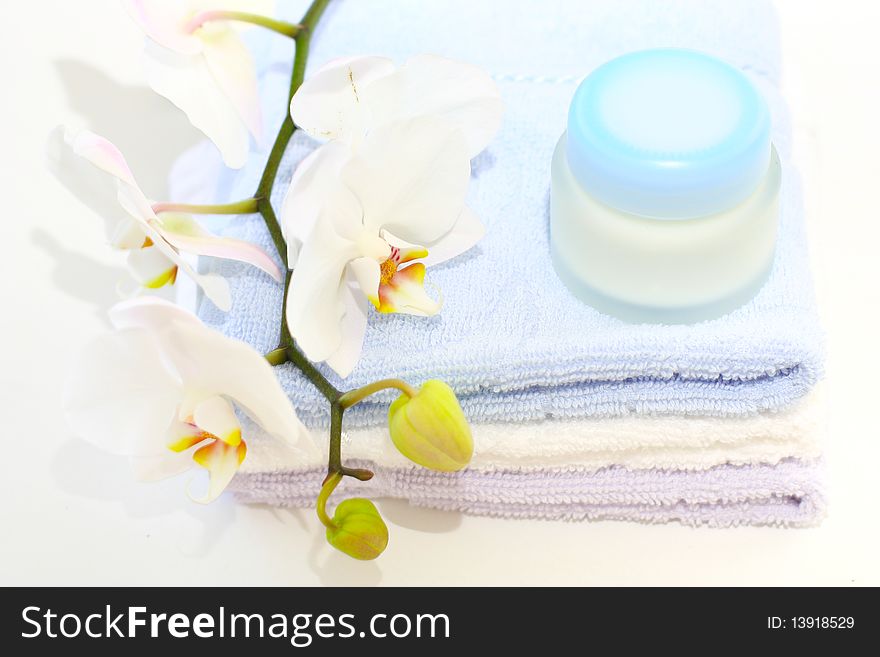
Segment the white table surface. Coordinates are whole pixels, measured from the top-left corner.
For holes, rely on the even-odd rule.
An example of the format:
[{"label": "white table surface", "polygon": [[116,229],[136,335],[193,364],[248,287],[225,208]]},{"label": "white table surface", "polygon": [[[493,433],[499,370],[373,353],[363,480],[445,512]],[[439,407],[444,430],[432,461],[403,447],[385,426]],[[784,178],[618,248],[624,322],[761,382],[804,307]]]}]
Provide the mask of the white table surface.
[{"label": "white table surface", "polygon": [[145,87],[140,62],[140,37],[115,0],[10,3],[3,12],[0,66],[2,73],[2,225],[0,353],[0,495],[0,584],[178,585],[215,584],[315,585],[320,584],[880,584],[880,516],[877,497],[880,456],[878,353],[880,148],[880,87],[876,67],[880,59],[880,3],[779,1],[785,56],[784,90],[794,111],[797,158],[807,180],[809,230],[821,307],[828,336],[830,515],[819,529],[786,531],[766,528],[715,530],[605,522],[581,523],[494,520],[412,508],[400,502],[379,503],[393,534],[388,550],[377,562],[357,563],[326,547],[313,513],[238,505],[228,498],[203,508],[186,500],[180,480],[148,485],[133,482],[124,461],[101,452],[71,435],[59,410],[63,376],[80,346],[108,328],[103,313],[115,300],[114,283],[123,265],[105,246],[101,221],[76,202],[46,171],[43,156],[46,135],[55,124],[72,121],[100,131],[121,146],[143,186],[159,198],[166,189],[165,172],[178,153],[201,139],[182,114]]}]

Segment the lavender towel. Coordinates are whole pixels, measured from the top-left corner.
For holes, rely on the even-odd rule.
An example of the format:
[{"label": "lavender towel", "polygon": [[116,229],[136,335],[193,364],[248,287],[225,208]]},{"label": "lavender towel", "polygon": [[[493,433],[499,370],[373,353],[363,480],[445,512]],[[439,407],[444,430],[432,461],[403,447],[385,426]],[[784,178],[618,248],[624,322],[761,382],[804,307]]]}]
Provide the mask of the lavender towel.
[{"label": "lavender towel", "polygon": [[[365,484],[347,478],[334,495],[335,501],[354,496],[407,498],[413,505],[498,517],[579,520],[609,519],[648,522],[678,521],[684,524],[723,527],[741,525],[812,526],[824,515],[824,497],[817,482],[819,465],[790,460],[771,466],[719,466],[705,471],[691,472],[672,470],[631,470],[615,466],[590,473],[576,469],[470,470],[453,474],[432,472],[419,468],[377,468],[374,479]],[[250,502],[311,507],[326,471],[319,469],[238,474],[231,487],[241,499]],[[357,466],[373,466],[369,462],[352,463]]]}]

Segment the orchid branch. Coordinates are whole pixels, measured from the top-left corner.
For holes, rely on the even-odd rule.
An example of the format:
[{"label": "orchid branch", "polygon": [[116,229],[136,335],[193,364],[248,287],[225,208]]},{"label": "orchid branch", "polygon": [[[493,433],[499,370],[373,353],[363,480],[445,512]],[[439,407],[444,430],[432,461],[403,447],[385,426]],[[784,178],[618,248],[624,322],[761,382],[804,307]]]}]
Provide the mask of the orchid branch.
[{"label": "orchid branch", "polygon": [[186,26],[187,32],[193,32],[209,22],[216,21],[232,21],[245,22],[265,28],[290,38],[296,38],[303,28],[302,24],[292,24],[265,16],[246,12],[217,10],[211,10],[198,13]]},{"label": "orchid branch", "polygon": [[326,505],[330,496],[342,479],[342,474],[335,473],[327,476],[316,501],[316,512],[321,523],[328,528],[335,529],[337,526],[326,512]]},{"label": "orchid branch", "polygon": [[[367,470],[347,468],[341,464],[341,436],[344,407],[339,401],[343,394],[299,351],[295,345],[286,322],[286,309],[291,273],[288,268],[284,290],[281,334],[278,348],[265,356],[272,366],[290,362],[325,396],[331,405],[330,452],[328,470],[328,478],[351,476],[363,481],[370,479],[374,474]],[[281,260],[288,267],[287,247],[270,199],[284,153],[297,129],[288,111],[285,117],[270,153],[255,194],[258,211],[262,216]],[[304,81],[312,33],[330,0],[314,0],[302,20],[299,31],[295,37],[296,49],[288,98],[288,103]],[[325,490],[327,498],[336,485]]]},{"label": "orchid branch", "polygon": [[[365,482],[373,477],[373,472],[365,469],[350,468],[343,465],[341,452],[343,419],[345,410],[378,391],[390,388],[399,389],[410,399],[419,394],[414,388],[400,379],[385,379],[345,393],[337,389],[304,355],[296,346],[286,320],[288,296],[292,274],[287,256],[287,244],[271,202],[271,196],[283,156],[298,127],[287,111],[268,158],[254,197],[256,210],[262,217],[280,258],[287,268],[282,307],[282,321],[278,347],[264,356],[273,367],[290,362],[321,392],[330,404],[330,418],[328,472],[316,504],[317,516],[331,533],[339,530],[337,523],[326,514],[326,502],[345,475]],[[288,103],[303,84],[312,34],[330,0],[314,0],[305,15],[294,38],[296,46],[288,98]],[[387,529],[373,506],[364,500],[359,500],[369,506],[360,513],[374,514],[377,534],[380,539],[375,552],[357,558],[374,558],[383,550],[387,540]],[[333,544],[339,538],[328,533],[328,538]],[[340,547],[355,557],[357,551]]]},{"label": "orchid branch", "polygon": [[166,212],[178,212],[191,214],[218,215],[230,215],[251,214],[259,212],[259,204],[257,198],[251,198],[245,200],[223,204],[191,204],[167,202],[153,204],[152,209],[157,215]]},{"label": "orchid branch", "polygon": [[[297,128],[287,110],[285,117],[270,153],[254,197],[258,200],[259,211],[262,215],[280,257],[285,266],[288,266],[287,249],[282,230],[272,207],[270,198],[284,153]],[[314,0],[299,25],[300,29],[295,37],[296,49],[288,98],[288,104],[304,81],[312,33],[330,0]]]},{"label": "orchid branch", "polygon": [[349,408],[357,404],[368,397],[382,390],[389,389],[397,389],[406,395],[411,398],[418,394],[414,388],[403,380],[394,378],[379,380],[354,390],[345,393],[338,400],[343,409]]}]

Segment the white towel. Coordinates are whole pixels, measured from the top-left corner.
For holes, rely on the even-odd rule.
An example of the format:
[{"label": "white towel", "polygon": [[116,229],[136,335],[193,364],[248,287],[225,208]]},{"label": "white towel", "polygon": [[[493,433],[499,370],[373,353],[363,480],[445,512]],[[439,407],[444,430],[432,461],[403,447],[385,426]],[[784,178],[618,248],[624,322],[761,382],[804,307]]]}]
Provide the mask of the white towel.
[{"label": "white towel", "polygon": [[[820,454],[819,438],[823,433],[825,406],[821,385],[798,402],[779,411],[762,413],[742,418],[679,416],[635,416],[577,419],[549,419],[537,422],[472,424],[475,449],[470,469],[484,471],[522,469],[549,469],[560,467],[596,470],[613,465],[636,469],[704,470],[718,465],[775,464],[784,459],[816,460]],[[246,426],[250,450],[241,472],[248,473],[299,470],[322,465],[322,461],[304,462],[300,453],[291,451],[278,441],[266,438],[255,424]],[[343,435],[344,457],[392,468],[411,465],[393,446],[386,426],[346,430]],[[327,431],[314,431],[316,444],[327,445]]]}]

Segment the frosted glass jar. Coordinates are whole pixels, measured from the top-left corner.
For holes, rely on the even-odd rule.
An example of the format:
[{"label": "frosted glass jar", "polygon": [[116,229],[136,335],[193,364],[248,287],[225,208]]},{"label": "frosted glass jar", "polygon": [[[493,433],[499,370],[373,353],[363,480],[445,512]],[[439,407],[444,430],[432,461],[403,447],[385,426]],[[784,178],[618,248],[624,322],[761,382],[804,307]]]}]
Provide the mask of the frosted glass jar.
[{"label": "frosted glass jar", "polygon": [[718,317],[742,305],[755,295],[770,273],[775,248],[781,176],[779,161],[769,139],[770,118],[766,103],[744,74],[714,57],[688,50],[660,49],[627,54],[596,69],[578,88],[571,105],[567,130],[560,139],[553,157],[551,177],[551,253],[558,275],[574,295],[605,313],[633,322],[690,323]]}]

